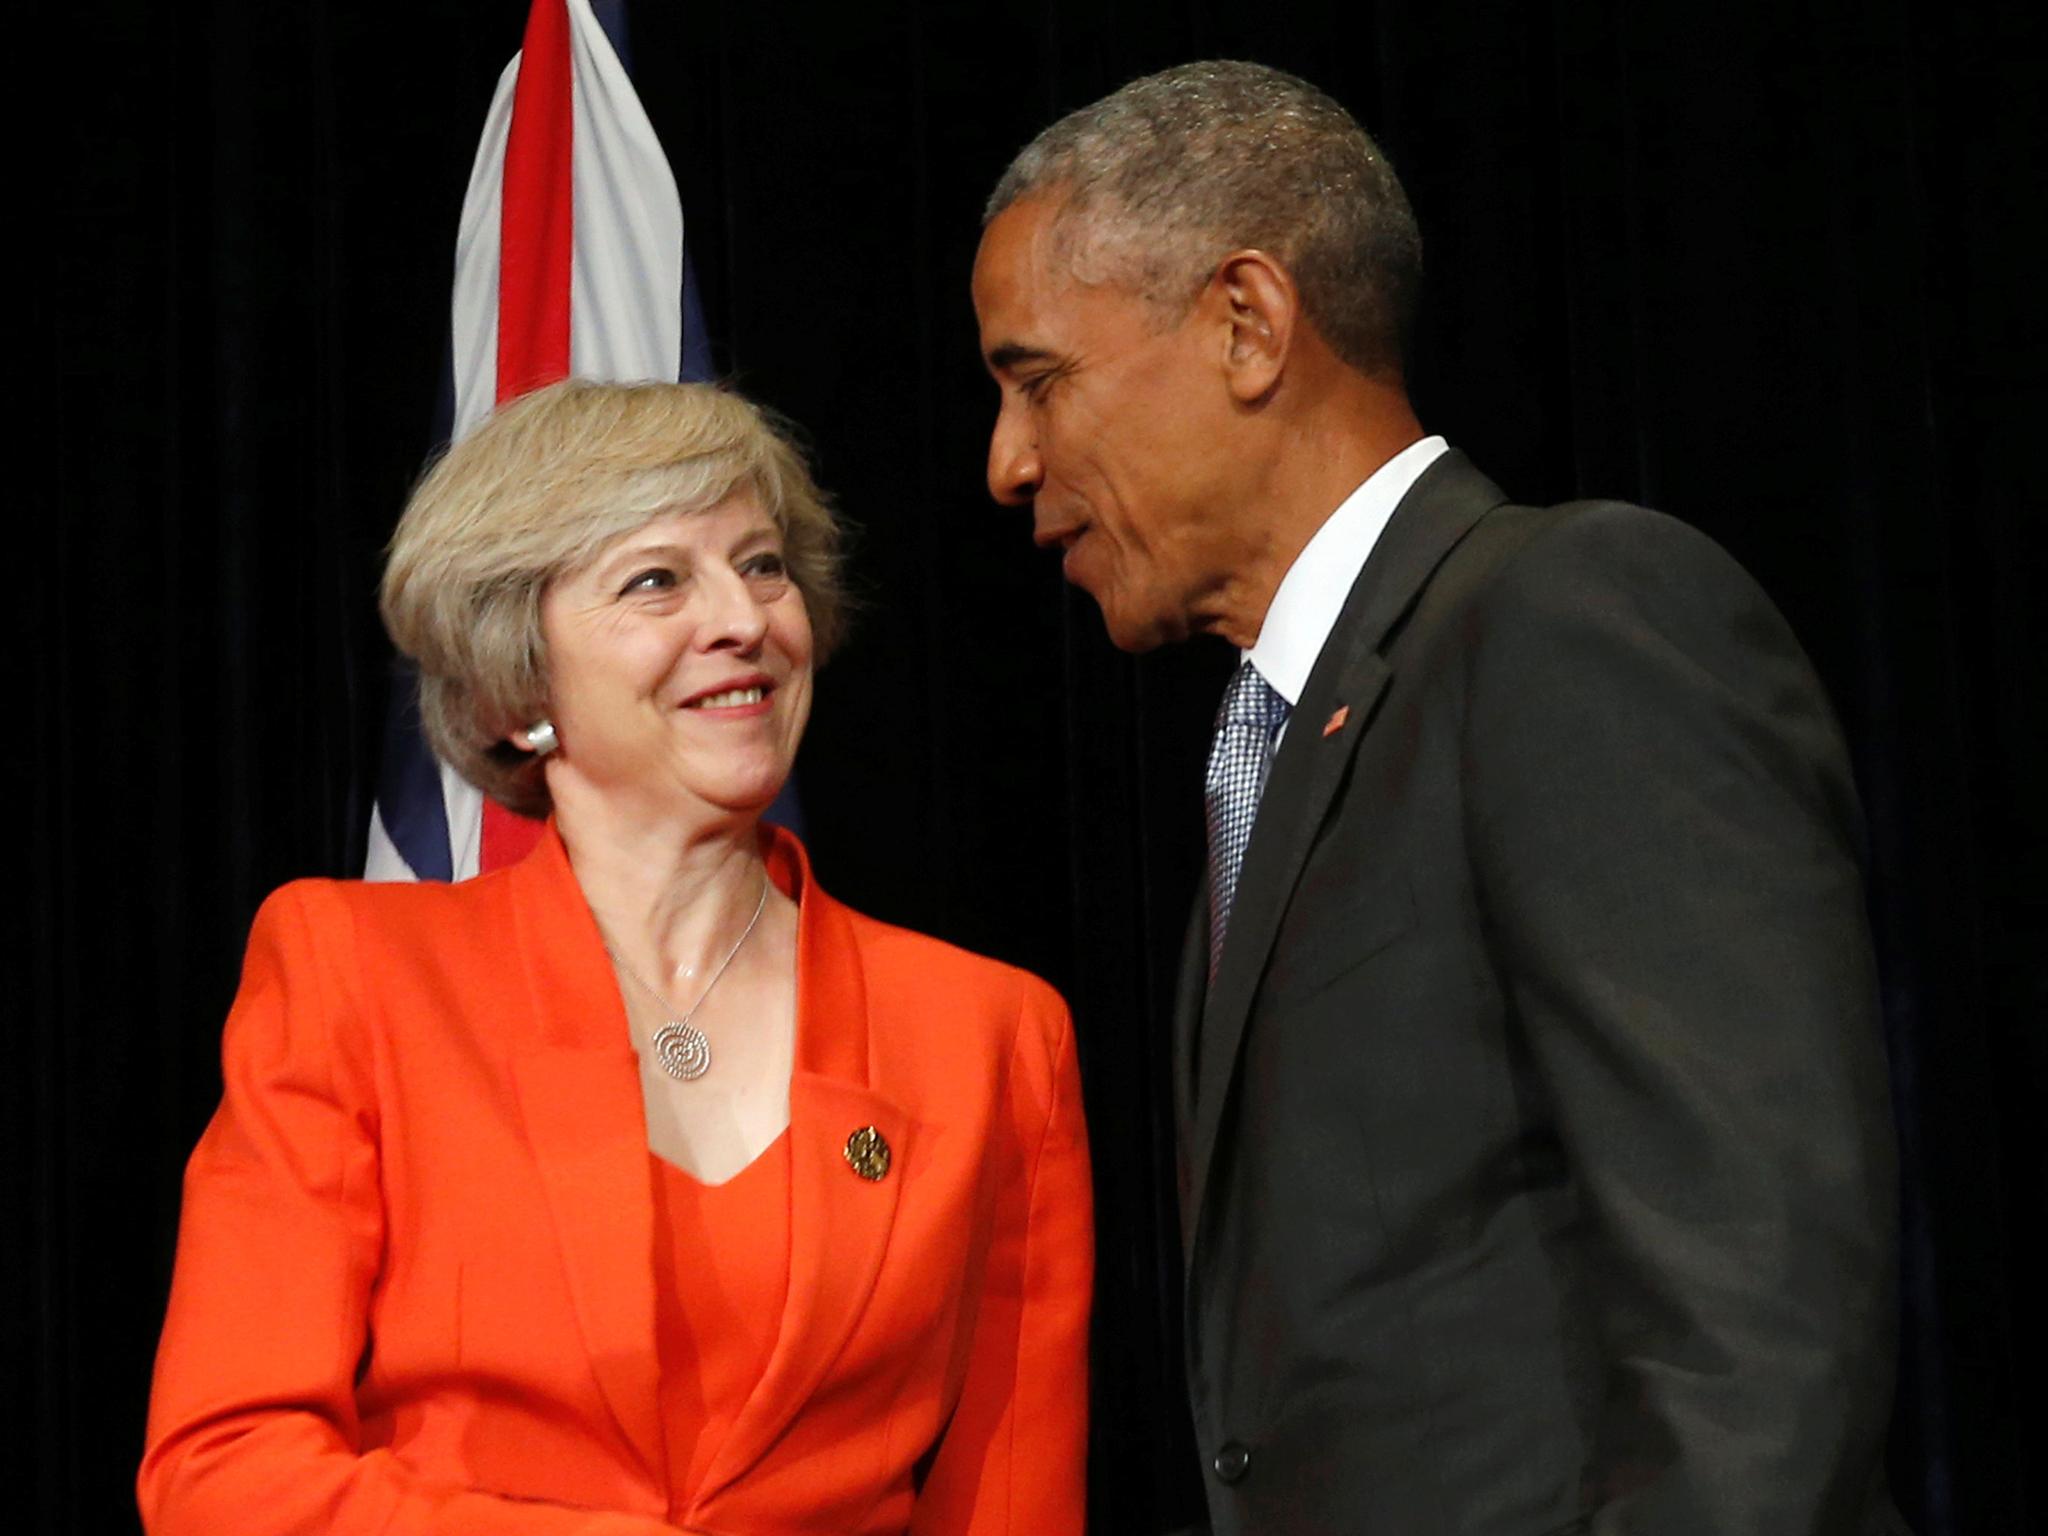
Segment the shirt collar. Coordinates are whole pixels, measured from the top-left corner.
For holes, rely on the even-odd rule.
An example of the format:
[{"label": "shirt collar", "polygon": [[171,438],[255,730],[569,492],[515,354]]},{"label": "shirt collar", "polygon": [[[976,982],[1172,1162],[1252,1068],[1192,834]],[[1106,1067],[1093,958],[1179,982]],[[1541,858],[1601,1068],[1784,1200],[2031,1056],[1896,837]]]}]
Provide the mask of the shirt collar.
[{"label": "shirt collar", "polygon": [[1289,567],[1267,611],[1257,641],[1243,655],[1291,706],[1296,705],[1355,581],[1397,506],[1423,472],[1448,449],[1444,437],[1431,435],[1408,446],[1380,466],[1332,512]]}]

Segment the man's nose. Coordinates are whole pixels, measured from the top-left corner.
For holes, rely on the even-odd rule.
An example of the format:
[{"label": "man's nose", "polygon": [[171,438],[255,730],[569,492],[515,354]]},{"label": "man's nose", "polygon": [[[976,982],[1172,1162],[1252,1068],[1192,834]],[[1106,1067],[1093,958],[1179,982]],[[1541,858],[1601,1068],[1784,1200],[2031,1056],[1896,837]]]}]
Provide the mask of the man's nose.
[{"label": "man's nose", "polygon": [[992,435],[987,466],[987,480],[992,497],[1004,506],[1027,505],[1039,491],[1043,478],[1043,468],[1034,433],[1007,404],[999,413]]}]

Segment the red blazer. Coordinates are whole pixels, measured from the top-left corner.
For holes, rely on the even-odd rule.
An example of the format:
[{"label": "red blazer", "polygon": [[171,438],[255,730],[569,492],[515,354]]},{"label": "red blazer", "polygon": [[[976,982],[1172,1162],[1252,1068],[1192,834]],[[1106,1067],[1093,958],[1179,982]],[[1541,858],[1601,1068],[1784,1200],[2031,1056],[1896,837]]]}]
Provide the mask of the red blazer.
[{"label": "red blazer", "polygon": [[[667,1531],[668,1476],[658,1410],[652,1199],[641,1089],[614,974],[559,839],[551,832],[523,864],[458,886],[299,881],[275,893],[258,916],[224,1042],[225,1098],[190,1161],[170,1305],[156,1370],[138,1497],[150,1532],[650,1536]],[[800,903],[796,1064],[791,1087],[791,1244],[788,1298],[771,1358],[685,1518],[685,1530],[736,1536],[877,1533],[1068,1533],[1082,1530],[1087,1332],[1092,1263],[1089,1174],[1071,1029],[1058,995],[1028,974],[857,915],[819,890],[794,837],[768,832],[770,875]],[[878,1130],[891,1152],[886,1175],[859,1177],[844,1150],[862,1127]]]}]

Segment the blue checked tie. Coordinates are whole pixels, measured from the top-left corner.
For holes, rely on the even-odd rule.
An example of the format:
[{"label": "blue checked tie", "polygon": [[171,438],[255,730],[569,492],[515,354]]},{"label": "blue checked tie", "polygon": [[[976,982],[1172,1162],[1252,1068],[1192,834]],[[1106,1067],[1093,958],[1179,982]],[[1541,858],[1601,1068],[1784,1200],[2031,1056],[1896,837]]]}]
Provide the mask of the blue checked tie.
[{"label": "blue checked tie", "polygon": [[1248,660],[1243,663],[1225,692],[1207,765],[1205,801],[1211,895],[1209,973],[1213,980],[1244,856],[1268,772],[1274,736],[1287,717],[1289,706]]}]

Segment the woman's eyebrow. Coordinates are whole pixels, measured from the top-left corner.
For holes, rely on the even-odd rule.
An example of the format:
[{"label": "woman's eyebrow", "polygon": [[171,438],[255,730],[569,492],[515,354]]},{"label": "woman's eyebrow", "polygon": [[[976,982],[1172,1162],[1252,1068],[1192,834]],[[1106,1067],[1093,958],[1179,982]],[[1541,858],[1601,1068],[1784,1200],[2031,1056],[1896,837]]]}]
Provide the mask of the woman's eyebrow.
[{"label": "woman's eyebrow", "polygon": [[656,543],[627,545],[601,557],[592,568],[594,574],[602,577],[623,567],[652,560],[664,560],[687,564],[693,557],[688,549],[680,545],[664,541]]}]

